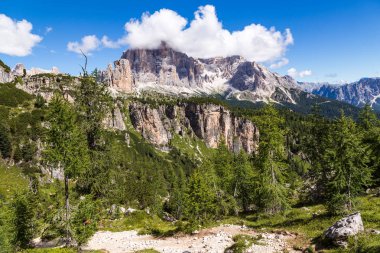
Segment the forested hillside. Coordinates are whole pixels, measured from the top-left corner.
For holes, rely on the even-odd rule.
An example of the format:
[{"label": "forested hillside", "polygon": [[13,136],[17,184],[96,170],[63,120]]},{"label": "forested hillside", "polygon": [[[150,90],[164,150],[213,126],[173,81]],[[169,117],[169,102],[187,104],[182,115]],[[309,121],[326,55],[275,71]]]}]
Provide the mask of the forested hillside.
[{"label": "forested hillside", "polygon": [[[300,234],[302,239],[294,243],[293,247],[312,251],[312,244],[331,251],[337,250],[322,236],[322,232],[345,214],[361,211],[366,229],[359,243],[353,239],[348,242],[347,252],[380,252],[379,235],[367,231],[380,229],[379,203],[380,169],[380,121],[368,105],[358,113],[346,106],[336,118],[327,112],[329,103],[313,104],[311,112],[300,113],[270,104],[257,107],[213,97],[177,98],[149,94],[138,96],[111,96],[106,85],[97,81],[96,72],[89,74],[85,71],[77,81],[49,89],[53,96],[47,100],[42,95],[26,93],[15,86],[24,84],[19,79],[12,83],[0,84],[0,247],[3,253],[33,249],[32,239],[39,237],[46,241],[54,240],[75,250],[83,245],[98,230],[118,231],[134,229],[159,236],[167,236],[182,232],[187,233],[220,223],[233,223],[270,231],[278,229]],[[209,146],[207,137],[201,139],[188,116],[189,124],[178,132],[163,118],[169,138],[164,148],[152,144],[145,130],[137,129],[131,110],[133,103],[142,103],[142,112],[168,104],[180,108],[183,104],[200,105],[218,105],[221,112],[227,111],[235,121],[248,122],[258,128],[256,149],[231,149],[223,136],[215,147]],[[116,128],[107,123],[115,116],[116,109],[124,115],[122,127]],[[339,104],[333,104],[335,112]]]}]

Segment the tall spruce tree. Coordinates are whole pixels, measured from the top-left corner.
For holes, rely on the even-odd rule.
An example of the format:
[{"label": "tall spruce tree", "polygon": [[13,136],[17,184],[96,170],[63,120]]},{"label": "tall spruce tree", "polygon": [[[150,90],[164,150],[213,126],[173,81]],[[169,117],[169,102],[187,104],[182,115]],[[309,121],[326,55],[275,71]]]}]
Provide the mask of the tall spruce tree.
[{"label": "tall spruce tree", "polygon": [[288,205],[287,190],[284,184],[284,172],[287,167],[286,160],[284,130],[280,128],[284,124],[284,119],[279,114],[273,105],[268,105],[263,109],[262,114],[255,118],[254,121],[259,125],[260,133],[260,140],[257,160],[258,178],[256,189],[256,202],[261,211],[271,214],[276,214],[286,209]]},{"label": "tall spruce tree", "polygon": [[95,70],[92,74],[88,74],[84,67],[83,73],[80,79],[80,83],[77,87],[75,91],[75,105],[80,119],[86,133],[88,145],[91,150],[94,150],[99,144],[99,140],[101,136],[102,131],[102,126],[104,118],[111,112],[112,106],[112,100],[109,94],[107,89],[106,84],[97,81],[97,71]]},{"label": "tall spruce tree", "polygon": [[48,132],[47,146],[45,152],[46,160],[52,165],[63,170],[64,174],[65,194],[65,210],[66,232],[66,242],[69,243],[70,237],[69,221],[70,217],[69,190],[69,180],[75,178],[87,168],[89,163],[89,158],[88,151],[84,134],[81,130],[77,120],[77,117],[72,106],[59,94],[56,94],[53,98],[49,106],[48,118],[50,125]]},{"label": "tall spruce tree", "polygon": [[330,132],[331,131],[329,121],[321,115],[320,108],[318,105],[314,106],[308,122],[309,122],[308,126],[309,132],[304,137],[303,141],[305,154],[307,159],[311,166],[308,177],[310,178],[311,182],[316,187],[311,187],[309,184],[305,186],[308,188],[308,200],[313,202],[323,200],[326,196],[326,185],[328,181],[327,177],[329,172],[325,157],[327,148],[331,145],[332,141],[331,137]]},{"label": "tall spruce tree", "polygon": [[374,111],[369,105],[365,105],[367,106],[363,107],[359,115],[359,124],[360,130],[363,134],[363,144],[367,145],[369,156],[368,166],[374,168],[373,175],[374,182],[376,185],[380,184],[380,121]]},{"label": "tall spruce tree", "polygon": [[353,211],[354,205],[353,201],[355,196],[362,191],[364,186],[369,184],[371,176],[371,172],[367,165],[368,157],[367,149],[362,143],[362,133],[358,130],[355,122],[350,118],[345,116],[343,111],[341,117],[337,119],[331,132],[334,141],[332,146],[327,149],[326,154],[330,173],[327,180],[328,180],[327,187],[328,188],[327,201],[328,210],[334,214],[335,214]]},{"label": "tall spruce tree", "polygon": [[212,180],[210,180],[211,174],[205,171],[201,168],[194,171],[190,177],[184,199],[185,204],[185,208],[184,213],[186,218],[194,225],[203,224],[214,218],[217,212],[217,208],[215,204],[216,200],[215,188],[212,184]]},{"label": "tall spruce tree", "polygon": [[235,156],[233,162],[233,166],[234,170],[232,182],[233,186],[233,196],[237,201],[244,211],[249,211],[250,206],[253,202],[254,196],[253,197],[254,189],[254,181],[257,176],[249,160],[248,155],[243,152],[241,152]]}]

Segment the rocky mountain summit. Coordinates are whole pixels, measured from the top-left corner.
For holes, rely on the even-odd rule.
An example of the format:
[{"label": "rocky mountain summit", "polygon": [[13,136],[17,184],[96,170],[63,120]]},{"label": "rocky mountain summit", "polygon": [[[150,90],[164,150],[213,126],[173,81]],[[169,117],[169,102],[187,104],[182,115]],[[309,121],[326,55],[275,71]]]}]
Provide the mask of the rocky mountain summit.
[{"label": "rocky mountain summit", "polygon": [[239,56],[234,56],[222,58],[198,59],[190,57],[163,44],[159,49],[131,49],[124,52],[120,60],[114,62],[114,66],[109,66],[106,71],[101,72],[101,79],[109,83],[110,86],[120,92],[129,93],[135,92],[138,93],[144,90],[151,90],[162,93],[195,95],[193,94],[227,94],[243,100],[258,101],[276,101],[276,92],[280,91],[286,96],[280,96],[288,102],[294,102],[290,90],[291,88],[298,89],[295,80],[288,76],[284,77],[270,71],[263,66],[255,62],[250,62]]},{"label": "rocky mountain summit", "polygon": [[314,94],[331,99],[337,100],[361,107],[366,104],[370,104],[375,110],[380,110],[380,78],[363,78],[358,81],[342,85],[323,83],[325,84],[318,84],[310,85],[312,84],[299,83],[300,86],[306,90]]}]

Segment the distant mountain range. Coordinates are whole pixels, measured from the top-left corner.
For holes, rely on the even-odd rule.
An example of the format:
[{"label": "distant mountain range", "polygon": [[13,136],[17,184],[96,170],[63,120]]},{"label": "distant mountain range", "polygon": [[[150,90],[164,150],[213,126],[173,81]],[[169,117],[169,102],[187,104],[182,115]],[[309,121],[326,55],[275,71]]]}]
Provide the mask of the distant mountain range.
[{"label": "distant mountain range", "polygon": [[345,102],[353,105],[359,107],[361,107],[367,104],[371,105],[374,110],[380,111],[380,78],[363,78],[358,81],[351,83],[341,85],[324,83],[298,83],[302,89],[317,95],[327,98]]}]

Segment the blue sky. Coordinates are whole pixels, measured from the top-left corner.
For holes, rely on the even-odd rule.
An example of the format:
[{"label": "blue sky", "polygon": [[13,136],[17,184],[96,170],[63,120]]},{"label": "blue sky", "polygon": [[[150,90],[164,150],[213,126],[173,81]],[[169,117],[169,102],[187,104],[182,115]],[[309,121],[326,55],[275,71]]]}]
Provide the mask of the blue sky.
[{"label": "blue sky", "polygon": [[[200,6],[211,5],[215,7],[216,14],[224,29],[231,31],[238,31],[251,24],[260,24],[268,29],[272,26],[284,36],[282,43],[284,51],[275,59],[262,63],[268,66],[286,57],[290,63],[274,70],[282,74],[288,74],[289,68],[299,81],[322,81],[337,82],[341,80],[354,81],[362,77],[380,76],[380,0],[346,0],[314,1],[310,0],[288,1],[243,1],[239,0],[229,1],[203,1],[195,0],[187,1],[173,0],[97,1],[99,0],[83,1],[18,0],[0,0],[0,13],[16,21],[25,19],[33,25],[32,33],[39,36],[43,39],[33,47],[31,54],[24,56],[11,56],[0,52],[0,59],[12,66],[19,62],[24,63],[27,68],[36,67],[48,69],[55,65],[63,72],[77,74],[83,61],[79,54],[68,50],[68,42],[80,42],[85,35],[95,35],[99,40],[105,35],[114,41],[126,35],[124,26],[131,18],[140,19],[143,12],[153,13],[164,8],[172,10],[188,20],[185,30]],[[119,48],[106,48],[101,46],[90,52],[89,68],[102,68],[120,57],[123,51],[129,47],[125,42]],[[294,43],[285,43],[285,31],[289,27]],[[47,33],[48,27],[53,29]]]}]

